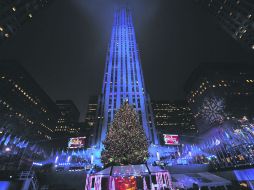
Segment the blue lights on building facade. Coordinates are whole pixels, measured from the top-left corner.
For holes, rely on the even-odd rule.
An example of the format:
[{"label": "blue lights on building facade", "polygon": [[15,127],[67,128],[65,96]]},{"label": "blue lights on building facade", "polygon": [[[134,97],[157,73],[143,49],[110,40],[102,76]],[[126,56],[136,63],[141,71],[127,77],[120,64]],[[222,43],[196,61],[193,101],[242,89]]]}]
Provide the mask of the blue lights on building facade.
[{"label": "blue lights on building facade", "polygon": [[114,115],[123,103],[125,101],[134,106],[139,114],[142,125],[149,141],[154,144],[158,144],[158,141],[153,118],[152,109],[150,104],[150,100],[145,88],[138,47],[137,46],[131,11],[127,8],[120,8],[115,11],[114,16],[114,21],[111,35],[111,39],[108,48],[103,83],[102,92],[98,101],[99,108],[98,111],[98,122],[94,132],[94,136],[93,145],[100,146],[106,136],[109,125],[113,121]]}]

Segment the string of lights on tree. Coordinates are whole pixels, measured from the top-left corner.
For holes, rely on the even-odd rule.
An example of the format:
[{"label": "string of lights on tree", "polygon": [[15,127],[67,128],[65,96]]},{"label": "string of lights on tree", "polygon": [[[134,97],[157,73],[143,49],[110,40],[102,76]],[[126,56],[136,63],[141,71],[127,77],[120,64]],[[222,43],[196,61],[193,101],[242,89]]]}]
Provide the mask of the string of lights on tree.
[{"label": "string of lights on tree", "polygon": [[104,151],[103,149],[101,158],[103,163],[107,166],[108,165],[117,165],[138,164],[145,163],[148,158],[148,142],[142,126],[141,126],[138,115],[134,108],[125,102],[121,108],[117,112],[107,134],[105,141],[103,142],[104,146]]}]

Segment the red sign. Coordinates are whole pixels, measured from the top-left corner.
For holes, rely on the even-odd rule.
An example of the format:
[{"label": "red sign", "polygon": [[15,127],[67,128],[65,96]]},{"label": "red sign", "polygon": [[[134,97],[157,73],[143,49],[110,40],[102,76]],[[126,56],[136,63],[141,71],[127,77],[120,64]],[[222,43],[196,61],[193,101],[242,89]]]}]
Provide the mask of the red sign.
[{"label": "red sign", "polygon": [[85,141],[86,137],[78,137],[74,138],[70,138],[68,144],[68,148],[83,148],[85,144]]},{"label": "red sign", "polygon": [[132,177],[127,178],[129,177],[123,177],[125,178],[120,177],[115,179],[115,189],[118,190],[137,190],[137,183],[134,177],[135,176],[130,176]]},{"label": "red sign", "polygon": [[166,145],[178,145],[179,143],[179,136],[177,135],[167,134],[162,135],[164,136],[164,141]]}]

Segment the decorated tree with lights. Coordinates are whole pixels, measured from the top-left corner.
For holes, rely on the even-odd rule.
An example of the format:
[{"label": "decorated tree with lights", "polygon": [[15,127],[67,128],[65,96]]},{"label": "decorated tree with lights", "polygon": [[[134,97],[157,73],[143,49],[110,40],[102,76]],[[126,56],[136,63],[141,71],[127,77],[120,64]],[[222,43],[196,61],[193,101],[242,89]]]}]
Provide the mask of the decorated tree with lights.
[{"label": "decorated tree with lights", "polygon": [[148,142],[142,126],[139,121],[139,118],[137,113],[132,106],[131,107],[126,101],[121,108],[117,112],[114,117],[114,119],[108,131],[105,141],[103,142],[104,146],[102,153],[101,159],[105,166],[114,165],[140,164],[146,162],[148,155]]}]

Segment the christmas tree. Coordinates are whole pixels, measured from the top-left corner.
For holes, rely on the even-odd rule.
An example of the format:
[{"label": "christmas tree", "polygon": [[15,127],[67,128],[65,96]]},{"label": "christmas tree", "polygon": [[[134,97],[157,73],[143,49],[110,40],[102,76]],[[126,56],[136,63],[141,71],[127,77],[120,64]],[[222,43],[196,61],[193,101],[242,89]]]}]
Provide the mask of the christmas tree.
[{"label": "christmas tree", "polygon": [[137,113],[132,106],[131,107],[126,101],[123,106],[118,110],[114,117],[114,119],[108,131],[105,141],[103,142],[104,146],[104,150],[102,152],[102,162],[106,165],[104,166],[115,165],[139,164],[146,162],[148,155],[148,142],[142,126],[140,125],[139,118]]}]

